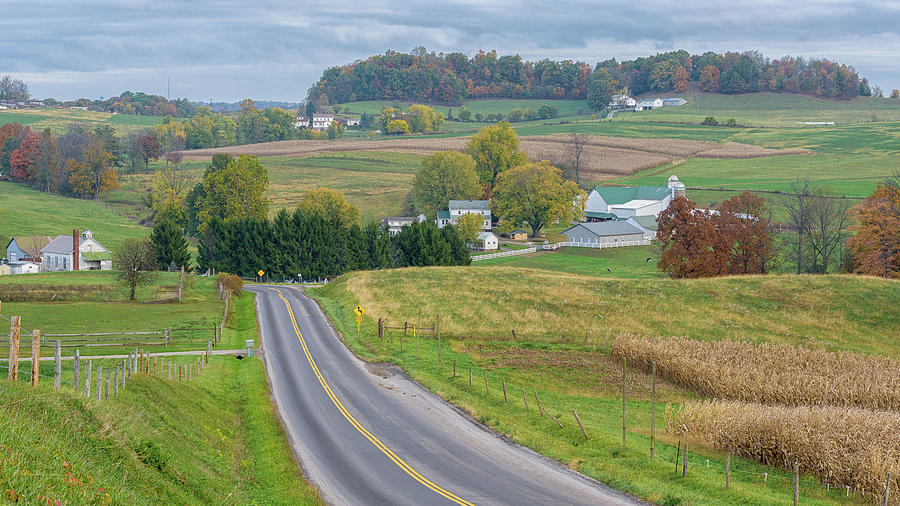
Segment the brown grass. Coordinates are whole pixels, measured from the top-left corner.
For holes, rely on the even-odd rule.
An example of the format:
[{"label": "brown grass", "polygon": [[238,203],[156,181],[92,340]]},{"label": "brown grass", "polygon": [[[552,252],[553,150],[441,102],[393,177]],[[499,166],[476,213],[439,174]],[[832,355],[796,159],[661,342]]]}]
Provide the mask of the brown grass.
[{"label": "brown grass", "polygon": [[[769,465],[792,470],[794,461],[799,462],[801,472],[814,474],[817,478],[834,486],[858,488],[866,495],[881,499],[888,472],[892,472],[891,491],[896,492],[900,483],[900,413],[882,412],[859,408],[821,407],[786,407],[728,401],[691,401],[677,409],[667,408],[666,417],[667,431],[682,436],[694,437],[711,442],[715,447]],[[900,504],[900,494],[891,493],[892,504]]]},{"label": "brown grass", "polygon": [[[751,158],[780,155],[805,153],[805,150],[776,150],[732,142],[720,144],[714,142],[679,139],[611,137],[601,136],[588,136],[583,156],[583,176],[588,179],[600,180],[634,173],[641,170],[667,164],[684,157],[697,156],[713,158]],[[261,156],[287,156],[304,157],[343,151],[385,151],[426,155],[445,150],[463,150],[469,141],[469,137],[435,138],[425,136],[393,139],[343,139],[328,141],[294,140],[217,148],[193,150],[182,152],[186,160],[206,160],[216,153],[225,152],[233,155],[246,154]],[[568,160],[571,147],[569,137],[564,135],[532,136],[520,138],[520,147],[533,160],[547,160],[560,165]]]},{"label": "brown grass", "polygon": [[900,379],[900,362],[878,356],[866,356],[850,352],[831,352],[777,344],[753,344],[744,342],[722,341],[703,342],[685,338],[653,339],[624,336],[617,339],[611,350],[613,355],[626,358],[630,362],[648,371],[655,360],[659,376],[708,397],[793,406],[814,405],[850,406],[884,410],[900,410],[900,391],[896,388]]}]

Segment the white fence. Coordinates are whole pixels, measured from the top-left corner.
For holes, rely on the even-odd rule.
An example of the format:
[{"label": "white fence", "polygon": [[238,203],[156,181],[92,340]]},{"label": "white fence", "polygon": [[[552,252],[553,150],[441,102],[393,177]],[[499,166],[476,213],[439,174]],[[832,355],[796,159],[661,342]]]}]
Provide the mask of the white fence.
[{"label": "white fence", "polygon": [[470,257],[472,262],[476,261],[504,257],[522,255],[524,254],[535,253],[537,250],[536,246],[523,249],[506,251],[495,253],[480,255],[474,255]]},{"label": "white fence", "polygon": [[644,246],[652,244],[650,239],[643,239],[642,240],[632,241],[600,242],[562,242],[554,244],[544,244],[541,249],[546,250],[555,250],[562,247],[575,247],[598,248],[609,248],[635,246]]}]

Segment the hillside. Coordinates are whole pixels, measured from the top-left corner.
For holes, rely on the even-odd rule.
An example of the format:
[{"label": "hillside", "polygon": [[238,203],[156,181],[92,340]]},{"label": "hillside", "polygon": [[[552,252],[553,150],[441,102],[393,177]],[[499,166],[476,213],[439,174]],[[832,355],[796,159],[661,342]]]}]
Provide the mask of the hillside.
[{"label": "hillside", "polygon": [[[407,269],[351,273],[313,292],[349,346],[368,361],[396,363],[412,377],[485,424],[516,441],[615,488],[660,504],[791,504],[791,475],[775,466],[764,466],[736,456],[730,457],[731,489],[723,490],[726,452],[698,437],[684,439],[668,429],[669,412],[703,398],[696,391],[664,378],[656,378],[655,458],[649,459],[651,379],[648,369],[628,363],[623,400],[623,362],[608,352],[620,336],[657,339],[678,336],[699,340],[728,340],[778,343],[818,350],[852,350],[866,356],[874,353],[900,359],[900,349],[890,337],[900,337],[900,320],[892,308],[900,293],[900,284],[894,281],[849,276],[754,276],[687,281],[607,279],[518,268],[474,266],[454,268]],[[830,491],[804,468],[799,492],[803,504],[863,503],[862,496],[833,486]],[[691,445],[690,464],[685,479],[673,471],[673,462],[682,458],[685,441]],[[367,310],[358,336],[351,309],[359,304]],[[401,345],[404,324],[425,327],[415,338],[410,331]],[[429,334],[436,315],[440,316],[441,342]],[[378,318],[391,327],[379,341],[377,330]],[[576,411],[585,431],[583,435],[572,413]],[[627,414],[623,448],[623,405]],[[698,381],[709,381],[700,368]],[[841,424],[832,428],[844,435]]]},{"label": "hillside", "polygon": [[130,114],[115,114],[74,109],[24,109],[20,110],[6,110],[0,111],[0,125],[14,122],[30,127],[32,131],[42,131],[48,127],[54,134],[64,133],[69,123],[81,123],[92,127],[106,125],[112,127],[120,135],[124,135],[152,127],[163,121],[164,117],[158,116],[146,116]]},{"label": "hillside", "polygon": [[[126,237],[146,237],[149,233],[149,229],[117,214],[108,208],[101,202],[67,197],[36,191],[19,184],[0,181],[0,235],[8,240],[12,235],[46,235],[71,234],[73,229],[91,229],[99,242],[113,251]],[[4,240],[3,249],[7,245]]]}]

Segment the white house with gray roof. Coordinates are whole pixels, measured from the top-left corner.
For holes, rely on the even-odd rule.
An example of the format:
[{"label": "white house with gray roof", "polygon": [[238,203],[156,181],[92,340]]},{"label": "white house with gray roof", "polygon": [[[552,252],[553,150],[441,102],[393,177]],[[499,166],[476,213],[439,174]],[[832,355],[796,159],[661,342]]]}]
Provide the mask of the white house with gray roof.
[{"label": "white house with gray roof", "polygon": [[483,231],[491,231],[491,215],[490,200],[450,200],[448,204],[448,209],[439,211],[438,210],[436,224],[440,229],[448,225],[456,225],[458,220],[462,215],[469,214],[481,214],[484,219]]},{"label": "white house with gray roof", "polygon": [[627,243],[634,242],[641,243],[645,241],[643,232],[638,228],[624,221],[603,221],[601,222],[579,223],[562,232],[562,235],[566,236],[566,243],[571,246],[581,246],[596,247],[602,245],[617,246],[621,243]]},{"label": "white house with gray roof", "polygon": [[80,234],[75,229],[72,235],[59,235],[41,250],[42,262],[42,271],[47,272],[82,270],[112,270],[112,256],[110,251],[93,238],[92,231],[86,230]]}]

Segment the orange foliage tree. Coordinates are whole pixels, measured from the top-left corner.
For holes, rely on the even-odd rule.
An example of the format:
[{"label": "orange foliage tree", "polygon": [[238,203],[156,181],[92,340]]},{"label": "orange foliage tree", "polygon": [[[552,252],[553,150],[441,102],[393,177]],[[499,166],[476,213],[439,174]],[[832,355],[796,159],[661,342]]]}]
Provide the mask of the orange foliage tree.
[{"label": "orange foliage tree", "polygon": [[10,166],[13,178],[20,181],[34,180],[34,168],[37,160],[40,155],[40,150],[43,139],[40,134],[32,132],[27,134],[17,149],[10,154]]},{"label": "orange foliage tree", "polygon": [[847,246],[852,256],[853,272],[891,278],[900,278],[900,181],[880,182],[873,194],[849,211],[858,219],[859,225],[851,228],[857,232],[847,240]]},{"label": "orange foliage tree", "polygon": [[697,210],[695,204],[684,197],[677,197],[658,217],[657,239],[661,242],[662,253],[657,267],[676,278],[694,278],[736,274],[764,273],[768,271],[773,259],[773,243],[769,230],[770,224],[764,202],[760,197],[745,192],[722,203],[717,211]]}]

